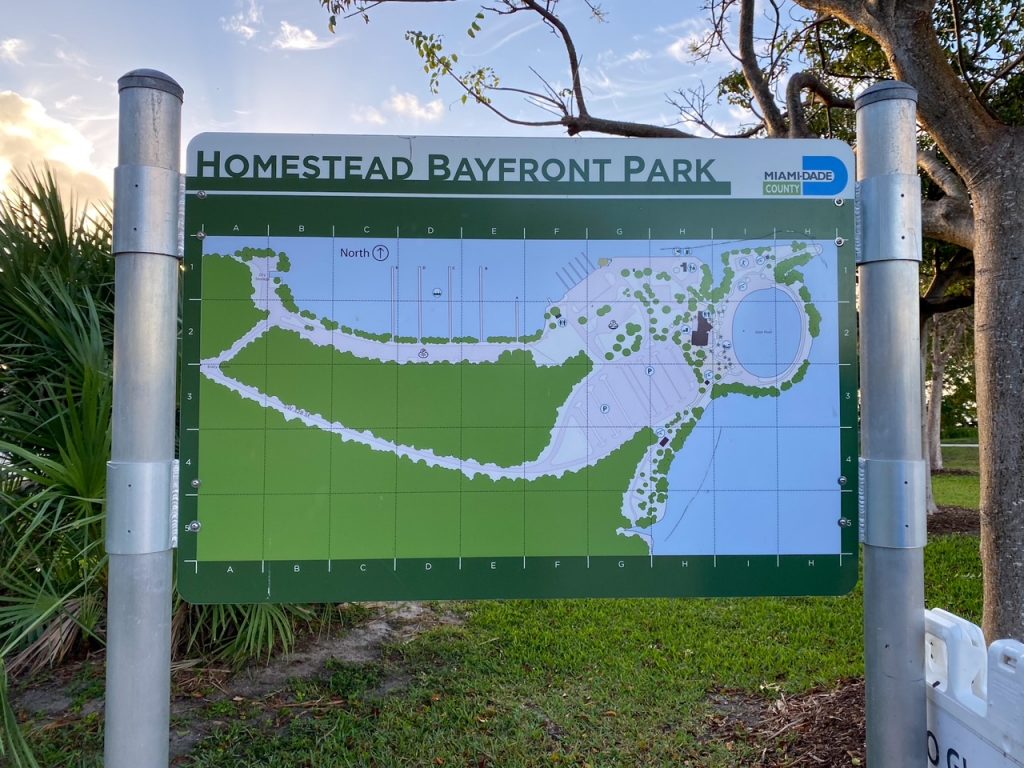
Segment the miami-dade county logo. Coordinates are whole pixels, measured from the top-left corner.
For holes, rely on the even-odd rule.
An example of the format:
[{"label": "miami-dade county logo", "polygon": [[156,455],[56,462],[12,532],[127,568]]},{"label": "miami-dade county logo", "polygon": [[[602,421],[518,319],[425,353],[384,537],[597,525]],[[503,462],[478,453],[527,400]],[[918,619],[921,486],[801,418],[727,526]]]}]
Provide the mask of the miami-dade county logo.
[{"label": "miami-dade county logo", "polygon": [[803,156],[801,170],[773,170],[764,172],[763,191],[764,196],[788,195],[795,196],[806,195],[832,196],[840,194],[848,183],[848,172],[844,164],[839,158],[832,156],[810,156]]}]

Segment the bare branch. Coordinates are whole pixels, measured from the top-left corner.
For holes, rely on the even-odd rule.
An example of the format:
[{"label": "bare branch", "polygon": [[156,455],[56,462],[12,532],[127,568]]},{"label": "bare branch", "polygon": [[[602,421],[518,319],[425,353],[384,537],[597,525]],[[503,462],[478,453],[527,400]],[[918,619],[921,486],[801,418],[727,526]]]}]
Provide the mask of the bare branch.
[{"label": "bare branch", "polygon": [[960,247],[944,265],[936,255],[934,276],[920,299],[921,323],[935,315],[973,305],[974,297],[970,286],[965,290],[956,294],[950,294],[951,289],[972,279],[974,274],[974,262],[972,250]]},{"label": "bare branch", "polygon": [[951,0],[951,7],[954,29],[954,34],[956,41],[956,57],[960,75],[967,84],[970,89],[974,92],[974,87],[968,76],[968,68],[966,64],[964,53],[964,45],[962,37],[962,25],[960,17],[961,14],[958,0]]},{"label": "bare branch", "polygon": [[[539,127],[563,125],[565,117],[557,120],[541,121],[525,121],[513,118],[493,105],[490,100],[483,97],[461,78],[449,69],[446,73],[462,88],[468,97],[472,97],[475,102],[483,106],[502,119],[512,124],[533,127]],[[530,96],[537,97],[541,95],[525,91]]]},{"label": "bare branch", "polygon": [[920,300],[919,312],[922,323],[937,315],[974,306],[974,293],[967,293],[931,299],[922,296]]},{"label": "bare branch", "polygon": [[984,98],[988,91],[999,81],[1008,75],[1018,66],[1024,61],[1024,50],[1012,58],[989,79],[980,90],[978,94],[980,98]]},{"label": "bare branch", "polygon": [[567,116],[562,118],[561,123],[566,128],[569,135],[573,136],[583,132],[591,132],[628,137],[655,138],[698,138],[694,135],[674,128],[649,124],[604,119],[582,114],[578,116]]},{"label": "bare branch", "polygon": [[759,65],[754,45],[754,0],[742,0],[741,7],[739,36],[740,52],[740,60],[744,76],[764,116],[769,135],[774,136],[783,136],[786,132],[785,124],[770,88]]},{"label": "bare branch", "polygon": [[553,27],[555,28],[562,39],[569,59],[570,73],[572,80],[572,89],[576,102],[579,115],[583,116],[587,114],[581,81],[579,60],[575,45],[569,31],[561,20],[545,6],[534,0],[523,0],[525,7],[529,8],[534,11]]},{"label": "bare branch", "polygon": [[719,131],[707,117],[709,98],[703,83],[696,88],[686,91],[678,90],[679,100],[667,96],[667,102],[678,110],[684,122],[692,123],[706,130],[714,136],[720,138],[749,138],[764,132],[764,124],[762,120],[751,126],[733,134],[729,134]]}]

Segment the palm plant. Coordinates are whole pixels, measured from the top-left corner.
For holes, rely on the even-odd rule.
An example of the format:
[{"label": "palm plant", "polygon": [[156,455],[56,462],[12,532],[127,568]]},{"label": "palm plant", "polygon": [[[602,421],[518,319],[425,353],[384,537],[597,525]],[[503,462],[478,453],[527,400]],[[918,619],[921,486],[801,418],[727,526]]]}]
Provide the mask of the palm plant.
[{"label": "palm plant", "polygon": [[6,695],[6,671],[32,670],[60,660],[83,638],[98,633],[105,589],[102,513],[106,461],[110,450],[111,346],[113,312],[113,266],[110,213],[105,209],[84,210],[65,200],[52,173],[45,169],[15,176],[13,188],[0,199],[0,662],[1,750],[17,765],[35,765],[16,728]]},{"label": "palm plant", "polygon": [[[106,584],[106,560],[103,531],[106,461],[110,457],[114,296],[114,260],[111,250],[111,214],[107,208],[84,210],[63,198],[52,172],[45,170],[15,176],[13,187],[0,198],[0,760],[34,768],[37,764],[19,728],[7,694],[7,673],[31,672],[55,663],[84,642],[102,643]],[[178,601],[173,622],[181,651],[241,661],[269,655],[274,648],[289,648],[294,639],[293,619],[307,616],[302,609],[273,606],[188,606]]]}]

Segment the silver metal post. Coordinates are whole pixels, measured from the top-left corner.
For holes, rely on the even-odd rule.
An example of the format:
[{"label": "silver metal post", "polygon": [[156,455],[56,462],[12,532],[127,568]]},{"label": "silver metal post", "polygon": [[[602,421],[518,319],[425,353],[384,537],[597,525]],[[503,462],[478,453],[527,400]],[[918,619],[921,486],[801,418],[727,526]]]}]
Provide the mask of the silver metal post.
[{"label": "silver metal post", "polygon": [[112,440],[112,458],[108,466],[106,547],[110,554],[107,629],[105,768],[167,768],[169,757],[170,664],[172,569],[171,492],[174,454],[179,258],[178,254],[179,184],[182,89],[171,77],[152,70],[133,70],[120,79],[119,164],[115,172],[113,251],[116,257]]},{"label": "silver metal post", "polygon": [[921,252],[920,182],[916,172],[916,91],[907,84],[890,81],[872,86],[857,99],[857,163],[862,249],[859,255],[862,513],[864,522],[864,613],[867,715],[867,762],[874,768],[922,764],[925,755],[926,723],[923,550],[926,540],[924,473],[921,433],[921,390],[918,275]]}]

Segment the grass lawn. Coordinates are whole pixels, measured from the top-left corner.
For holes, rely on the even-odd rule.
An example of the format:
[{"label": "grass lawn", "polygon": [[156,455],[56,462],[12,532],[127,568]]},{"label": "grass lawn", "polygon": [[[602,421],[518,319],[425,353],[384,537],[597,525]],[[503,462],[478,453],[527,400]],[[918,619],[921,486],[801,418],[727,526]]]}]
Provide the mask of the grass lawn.
[{"label": "grass lawn", "polygon": [[[940,506],[956,506],[971,509],[979,509],[980,478],[978,474],[979,470],[979,456],[977,447],[946,447],[942,448],[944,469],[954,471],[958,474],[934,474],[932,480],[935,499]],[[976,438],[946,439],[943,443],[977,443]],[[965,471],[972,474],[959,474]]]},{"label": "grass lawn", "polygon": [[973,509],[979,509],[980,480],[978,475],[942,474],[937,474],[932,476],[933,492],[937,504],[941,506],[955,506]]},{"label": "grass lawn", "polygon": [[[841,598],[792,599],[512,601],[443,605],[464,617],[464,624],[431,630],[407,644],[390,646],[382,660],[366,665],[335,664],[322,679],[293,681],[284,695],[294,702],[333,702],[320,708],[281,707],[276,713],[277,734],[240,705],[233,721],[200,746],[184,764],[192,766],[526,766],[549,765],[595,766],[750,765],[759,758],[741,743],[709,738],[709,722],[718,715],[709,693],[746,694],[773,699],[863,674],[860,588]],[[927,550],[927,602],[980,621],[981,585],[976,538],[947,535],[933,540]],[[379,693],[386,680],[398,685],[386,696]]]},{"label": "grass lawn", "polygon": [[[960,470],[978,473],[979,469],[979,450],[976,446],[978,442],[977,437],[968,437],[964,438],[946,438],[941,441],[943,445],[942,452],[944,469],[951,470]],[[955,444],[963,444],[963,447],[959,447]]]},{"label": "grass lawn", "polygon": [[968,471],[976,473],[979,471],[979,458],[978,454],[979,450],[977,447],[963,446],[948,446],[942,448],[943,460],[944,469]]},{"label": "grass lawn", "polygon": [[[442,603],[435,610],[456,613],[461,622],[428,630],[411,641],[386,645],[383,658],[363,663],[330,662],[324,675],[287,681],[273,696],[260,700],[221,700],[199,708],[197,716],[214,732],[177,765],[205,768],[296,766],[595,766],[744,766],[758,763],[760,752],[742,739],[728,740],[713,725],[723,719],[722,698],[770,700],[819,688],[830,689],[846,679],[863,675],[860,585],[851,595],[835,598],[685,600],[587,600]],[[926,602],[980,623],[982,582],[977,537],[962,535],[932,536],[926,551]],[[101,766],[102,734],[99,713],[30,729],[41,765]],[[934,487],[938,504],[977,508],[977,475],[936,475]],[[175,730],[188,730],[189,722],[177,721]]]},{"label": "grass lawn", "polygon": [[[385,646],[383,658],[363,663],[330,662],[325,673],[316,677],[290,680],[265,699],[209,703],[196,714],[213,733],[177,765],[211,768],[274,766],[640,766],[738,766],[755,764],[760,756],[751,746],[713,732],[713,721],[722,719],[721,697],[752,697],[767,701],[816,688],[832,688],[844,679],[863,675],[860,586],[852,594],[839,598],[525,601],[438,604],[435,609],[458,614],[462,623],[430,629],[409,642]],[[979,622],[981,612],[981,570],[976,537],[953,535],[932,538],[926,551],[926,602]],[[42,765],[101,766],[101,721],[98,713],[30,729]],[[175,730],[188,730],[188,721],[175,721]]]}]

